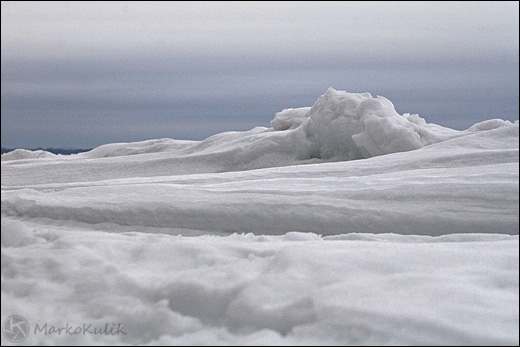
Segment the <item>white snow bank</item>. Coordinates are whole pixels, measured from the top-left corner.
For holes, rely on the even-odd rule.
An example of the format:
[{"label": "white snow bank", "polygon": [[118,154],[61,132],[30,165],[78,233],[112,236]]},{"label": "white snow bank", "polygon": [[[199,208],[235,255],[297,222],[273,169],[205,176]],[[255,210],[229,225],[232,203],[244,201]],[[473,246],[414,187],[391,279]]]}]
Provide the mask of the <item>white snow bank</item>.
[{"label": "white snow bank", "polygon": [[[458,131],[429,123],[415,114],[399,115],[390,101],[382,96],[372,97],[370,93],[351,93],[330,88],[316,102],[312,107],[290,108],[277,113],[271,123],[272,129],[258,128],[248,132],[238,132],[218,134],[200,142],[190,141],[179,141],[168,139],[152,140],[133,143],[111,144],[102,146],[84,154],[88,158],[96,158],[147,153],[168,152],[176,156],[196,156],[205,162],[207,153],[233,155],[237,159],[221,171],[232,171],[244,169],[296,164],[310,159],[332,161],[360,159],[391,153],[413,150],[452,138],[465,135],[471,132],[489,130],[512,124],[510,122],[496,119],[477,124],[466,131]],[[273,133],[272,130],[279,131],[292,130],[283,134]]]},{"label": "white snow bank", "polygon": [[[492,119],[477,123],[472,126],[467,130],[470,131],[483,131],[497,129],[502,127],[509,126],[512,124],[511,122],[499,119]],[[518,124],[518,121],[515,123]]]},{"label": "white snow bank", "polygon": [[10,152],[1,155],[1,161],[20,160],[26,159],[49,158],[56,157],[56,155],[47,151],[41,150],[33,150],[17,149]]},{"label": "white snow bank", "polygon": [[[366,158],[431,146],[457,138],[468,137],[501,129],[509,129],[508,135],[518,142],[518,124],[496,119],[478,123],[463,132],[428,123],[417,115],[405,114],[401,116],[395,110],[391,102],[382,97],[373,98],[369,93],[356,94],[330,89],[312,106],[286,110],[277,113],[272,123],[273,128],[258,127],[245,132],[228,132],[214,135],[202,141],[180,141],[169,139],[148,140],[139,142],[110,144],[98,147],[88,152],[70,156],[60,156],[38,163],[38,171],[34,170],[30,160],[19,163],[3,156],[2,169],[6,178],[10,176],[8,185],[18,185],[29,179],[33,184],[81,181],[93,181],[122,178],[164,176],[203,173],[232,172],[255,169]],[[55,161],[60,161],[60,175],[55,175]],[[88,171],[83,169],[84,159],[90,159]],[[14,170],[14,164],[23,164]],[[467,143],[475,142],[469,139]]]},{"label": "white snow bank", "polygon": [[[55,162],[52,167],[45,162],[18,165],[2,165],[2,215],[23,218],[34,218],[68,224],[72,227],[78,223],[109,224],[108,228],[116,230],[137,225],[151,232],[185,234],[187,230],[210,233],[252,232],[256,234],[283,234],[290,231],[311,232],[328,235],[357,232],[364,233],[391,233],[425,235],[438,235],[454,233],[494,233],[517,234],[519,226],[518,124],[450,139],[412,152],[402,152],[361,160],[236,172],[189,175],[156,176],[156,161],[143,154],[140,161],[133,161],[135,156],[119,157],[121,168],[133,168],[132,163],[139,163],[135,171],[121,171],[110,165],[103,166],[86,159],[75,161],[76,172],[66,170],[68,162]],[[84,177],[90,174],[101,179],[88,182]],[[139,168],[149,170],[149,174],[141,177]],[[51,176],[42,169],[53,170]]]},{"label": "white snow bank", "polygon": [[[248,344],[271,345],[475,345],[518,345],[518,287],[518,236],[490,235],[486,237],[457,235],[441,238],[426,238],[420,241],[413,237],[389,235],[371,235],[381,240],[325,240],[314,234],[300,235],[293,233],[276,237],[246,235],[185,237],[144,234],[137,232],[119,234],[37,226],[35,234],[46,241],[20,248],[2,248],[2,321],[14,313],[26,318],[32,330],[24,343],[35,345],[123,344],[128,345],[235,345]],[[120,324],[125,334],[109,335],[78,334],[74,335],[33,332],[37,323],[41,328],[46,322],[49,327]],[[25,224],[28,233],[36,227]],[[8,343],[2,335],[2,345]]]},{"label": "white snow bank", "polygon": [[[429,123],[415,114],[398,114],[390,101],[381,96],[373,97],[368,93],[350,93],[329,88],[316,102],[313,106],[284,110],[276,114],[271,123],[272,128],[259,127],[243,132],[228,132],[215,135],[201,141],[184,141],[165,139],[103,145],[88,152],[72,156],[60,156],[56,158],[67,162],[61,169],[71,171],[71,175],[77,174],[76,159],[105,159],[100,166],[113,165],[110,171],[133,172],[127,177],[212,172],[234,171],[312,163],[361,159],[392,153],[414,150],[453,138],[504,127],[512,126],[511,122],[495,119],[476,124],[466,131],[459,131]],[[137,157],[122,164],[118,157],[130,155]],[[3,155],[2,161],[21,159],[14,155],[7,156]],[[138,154],[148,154],[146,165]],[[84,180],[95,180],[99,178],[86,176]],[[97,168],[91,172],[105,171]]]},{"label": "white snow bank", "polygon": [[[29,179],[33,184],[81,181],[95,181],[109,179],[179,175],[201,173],[233,172],[254,169],[367,158],[384,154],[432,146],[456,138],[470,137],[501,129],[509,129],[509,135],[518,143],[518,124],[496,119],[479,123],[465,131],[459,131],[428,123],[417,115],[398,115],[390,101],[382,97],[372,98],[369,93],[356,94],[330,89],[312,106],[278,112],[272,122],[273,128],[258,127],[244,132],[228,132],[214,135],[202,141],[180,141],[169,139],[152,140],[130,143],[121,143],[104,145],[85,153],[69,156],[59,156],[43,161],[36,159],[38,170],[34,170],[32,161],[28,160],[18,163],[3,157],[2,164],[10,185],[18,185]],[[88,170],[84,170],[84,159],[90,159]],[[55,174],[56,163],[59,159],[60,175]],[[467,143],[475,142],[469,139]]]},{"label": "white snow bank", "polygon": [[132,155],[154,153],[168,151],[173,151],[180,148],[182,148],[197,141],[176,140],[165,138],[163,139],[158,139],[129,143],[113,143],[100,146],[82,154],[85,158],[101,158]]}]

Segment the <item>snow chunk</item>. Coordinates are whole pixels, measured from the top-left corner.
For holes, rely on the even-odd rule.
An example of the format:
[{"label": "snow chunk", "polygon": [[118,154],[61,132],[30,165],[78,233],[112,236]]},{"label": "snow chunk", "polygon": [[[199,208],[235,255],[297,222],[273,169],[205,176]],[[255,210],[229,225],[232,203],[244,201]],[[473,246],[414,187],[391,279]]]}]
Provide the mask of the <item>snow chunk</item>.
[{"label": "snow chunk", "polygon": [[320,158],[324,159],[347,160],[367,158],[379,155],[416,149],[423,147],[420,137],[408,120],[396,112],[392,103],[384,97],[373,98],[369,93],[358,94],[339,91],[329,88],[325,94],[315,103],[310,112],[310,122],[307,132],[309,136],[313,137]]},{"label": "snow chunk", "polygon": [[308,114],[311,107],[303,107],[299,108],[289,108],[275,114],[275,117],[270,123],[274,130],[281,131],[285,130],[298,128],[309,116]]},{"label": "snow chunk", "polygon": [[311,108],[287,109],[276,114],[271,124],[274,130],[293,130],[304,133],[305,140],[300,143],[299,148],[305,148],[306,152],[302,159],[319,158],[317,159],[337,161],[368,158],[381,155],[418,149],[430,144],[438,142],[461,135],[461,132],[436,125],[427,124],[425,120],[415,114],[398,115],[391,101],[381,96],[374,97],[369,93],[350,93],[329,88]]}]

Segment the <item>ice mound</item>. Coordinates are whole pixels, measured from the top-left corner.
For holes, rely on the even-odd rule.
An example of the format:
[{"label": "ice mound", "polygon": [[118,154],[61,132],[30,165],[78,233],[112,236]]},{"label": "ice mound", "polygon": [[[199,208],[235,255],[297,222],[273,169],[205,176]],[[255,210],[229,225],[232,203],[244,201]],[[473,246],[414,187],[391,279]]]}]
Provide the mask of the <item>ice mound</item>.
[{"label": "ice mound", "polygon": [[[54,160],[64,161],[60,178],[64,182],[74,179],[80,171],[83,181],[121,178],[163,176],[202,173],[233,172],[276,167],[365,159],[388,154],[414,150],[456,138],[475,136],[503,128],[514,132],[518,125],[505,120],[493,119],[478,123],[463,132],[427,122],[416,114],[399,114],[390,101],[381,96],[374,97],[369,93],[352,93],[329,88],[311,107],[290,108],[277,113],[271,123],[271,128],[257,127],[247,131],[233,131],[216,134],[202,141],[175,140],[167,138],[128,143],[113,143],[97,147],[90,151],[70,156],[54,156],[48,152],[18,150],[1,156],[5,166],[18,164],[13,160],[33,158],[37,161],[41,158],[54,157],[43,160],[37,171],[32,172],[31,161],[25,161],[22,169],[26,170],[22,176],[14,174],[12,184],[30,178],[35,185],[56,181]],[[83,159],[93,159],[90,170],[86,172],[81,169]]]},{"label": "ice mound", "polygon": [[418,149],[430,144],[458,136],[461,132],[436,125],[428,124],[416,114],[412,115],[408,114],[401,115],[397,113],[392,102],[381,96],[374,97],[369,93],[351,93],[330,88],[317,101],[311,108],[288,109],[276,114],[271,124],[274,130],[281,131],[295,129],[304,133],[307,140],[306,146],[308,157],[329,160],[350,160],[368,158],[381,155]]}]

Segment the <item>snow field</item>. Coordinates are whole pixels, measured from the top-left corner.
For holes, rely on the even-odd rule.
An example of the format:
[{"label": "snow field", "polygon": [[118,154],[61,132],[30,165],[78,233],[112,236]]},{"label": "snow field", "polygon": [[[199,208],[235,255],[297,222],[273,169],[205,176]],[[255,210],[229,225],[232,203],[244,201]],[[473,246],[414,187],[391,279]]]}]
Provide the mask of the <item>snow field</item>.
[{"label": "snow field", "polygon": [[[224,237],[210,236],[188,237],[130,232],[119,234],[53,227],[43,227],[5,218],[2,225],[2,235],[7,232],[7,242],[2,237],[2,318],[11,311],[38,321],[60,326],[66,324],[117,322],[125,327],[127,335],[111,336],[57,336],[31,335],[27,342],[33,344],[83,343],[88,344],[116,343],[133,344],[333,344],[513,344],[517,342],[518,323],[518,236],[469,234],[442,237],[360,234],[326,237],[310,233],[291,232],[281,236],[256,236],[252,234],[235,234]],[[13,234],[19,234],[26,240],[22,243],[12,242]]]},{"label": "snow field", "polygon": [[[519,124],[492,118],[461,132],[428,123],[417,115],[397,113],[389,99],[330,89],[312,106],[278,112],[268,128],[218,134],[203,141],[155,140],[104,145],[85,153],[67,156],[19,150],[2,155],[1,236],[2,323],[12,314],[26,318],[32,330],[22,344],[35,345],[407,345],[519,345]],[[122,325],[125,334],[49,334],[33,332],[36,326]],[[2,334],[2,345],[12,344]]]}]

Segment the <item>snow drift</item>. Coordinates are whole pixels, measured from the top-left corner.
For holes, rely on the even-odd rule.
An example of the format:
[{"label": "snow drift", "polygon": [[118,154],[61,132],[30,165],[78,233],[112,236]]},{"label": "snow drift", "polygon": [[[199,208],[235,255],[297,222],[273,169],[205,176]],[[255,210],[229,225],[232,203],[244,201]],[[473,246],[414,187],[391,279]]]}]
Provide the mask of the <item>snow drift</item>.
[{"label": "snow drift", "polygon": [[29,159],[44,158],[51,158],[56,156],[56,155],[47,151],[41,150],[33,150],[17,149],[10,152],[1,155],[1,161]]},{"label": "snow drift", "polygon": [[437,125],[428,123],[416,114],[399,115],[390,101],[382,96],[372,97],[371,93],[351,93],[330,88],[316,102],[313,106],[293,109],[286,109],[276,114],[271,123],[272,129],[258,127],[248,132],[223,133],[213,136],[204,141],[180,141],[168,139],[146,141],[130,144],[109,144],[95,149],[84,155],[89,158],[163,152],[174,152],[178,155],[194,155],[207,153],[232,155],[236,158],[234,166],[228,167],[228,171],[233,171],[248,162],[251,168],[259,168],[300,163],[313,159],[320,159],[324,161],[339,161],[370,158],[375,156],[418,149],[428,145],[456,137],[463,136],[471,132],[490,130],[511,125],[509,121],[495,119],[476,124],[466,131],[458,131]]},{"label": "snow drift", "polygon": [[[245,345],[435,345],[518,345],[519,308],[519,123],[493,119],[459,131],[428,123],[417,115],[399,115],[387,99],[329,89],[313,106],[277,112],[269,128],[258,127],[246,132],[226,132],[198,142],[163,139],[104,145],[89,152],[66,156],[17,151],[2,155],[2,292],[2,323],[11,315],[25,316],[33,330],[36,323],[52,326],[122,324],[127,334],[109,335],[31,333],[23,343],[47,345],[136,345]],[[9,343],[2,334],[2,346]]]},{"label": "snow drift", "polygon": [[[215,135],[203,141],[184,141],[168,139],[151,140],[132,143],[106,144],[88,152],[61,159],[86,158],[93,159],[155,153],[157,160],[154,173],[158,175],[210,172],[234,171],[300,164],[364,159],[391,153],[415,150],[435,143],[481,131],[486,131],[512,125],[509,121],[495,119],[476,124],[466,131],[459,131],[428,123],[416,114],[398,114],[390,101],[381,96],[374,97],[369,93],[350,93],[329,88],[316,102],[313,106],[294,109],[287,109],[277,113],[271,123],[272,128],[259,127],[243,132],[228,132]],[[41,153],[28,154],[30,151],[19,150],[2,155],[2,161],[35,158],[47,158]],[[154,174],[142,172],[138,167],[124,167],[139,176]],[[113,162],[104,161],[104,165],[117,165],[117,160]]]}]

